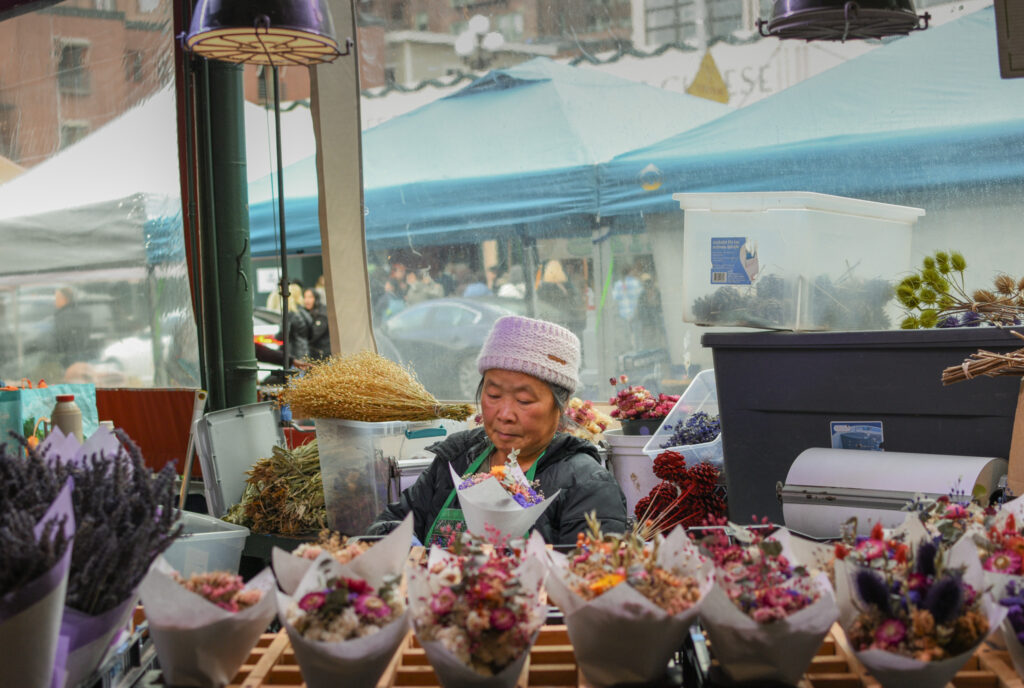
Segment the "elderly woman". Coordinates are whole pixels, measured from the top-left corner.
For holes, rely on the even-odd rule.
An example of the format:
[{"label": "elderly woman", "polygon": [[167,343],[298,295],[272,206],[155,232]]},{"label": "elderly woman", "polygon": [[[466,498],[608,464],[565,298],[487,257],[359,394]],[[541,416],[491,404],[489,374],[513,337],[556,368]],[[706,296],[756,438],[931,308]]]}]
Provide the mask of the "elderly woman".
[{"label": "elderly woman", "polygon": [[593,511],[607,532],[622,532],[626,525],[626,500],[612,475],[597,462],[597,450],[591,443],[556,431],[569,398],[577,386],[581,342],[569,330],[549,322],[518,316],[505,316],[495,323],[476,362],[482,377],[477,393],[483,419],[483,426],[456,434],[428,448],[437,456],[414,484],[403,492],[398,502],[390,504],[369,528],[369,534],[385,534],[410,512],[414,513],[415,533],[422,542],[432,544],[442,532],[465,527],[448,464],[461,476],[481,472],[504,463],[512,450],[518,450],[517,461],[529,480],[537,480],[544,495],[558,495],[533,526],[551,544],[572,544],[585,528],[585,516]]}]

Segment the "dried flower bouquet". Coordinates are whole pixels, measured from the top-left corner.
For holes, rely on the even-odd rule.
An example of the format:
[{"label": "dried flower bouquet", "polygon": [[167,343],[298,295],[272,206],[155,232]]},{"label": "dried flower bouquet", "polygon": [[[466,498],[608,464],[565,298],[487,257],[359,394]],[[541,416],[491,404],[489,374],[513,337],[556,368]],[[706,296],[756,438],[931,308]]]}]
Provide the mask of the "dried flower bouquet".
[{"label": "dried flower bouquet", "polygon": [[797,549],[790,544],[791,536],[783,527],[771,531],[771,524],[763,523],[767,528],[755,529],[718,520],[698,536],[698,543],[715,564],[716,585],[701,608],[701,622],[707,629],[722,669],[734,681],[778,681],[795,684],[806,669],[838,615],[834,594],[825,573],[812,573],[796,556]]},{"label": "dried flower bouquet", "polygon": [[270,568],[266,569],[244,585],[240,576],[222,571],[200,573],[184,578],[161,557],[153,565],[140,586],[140,595],[163,674],[168,685],[220,688],[230,683],[275,615],[274,578]]},{"label": "dried flower bouquet", "polygon": [[713,584],[713,573],[709,562],[699,554],[681,527],[646,543],[637,533],[615,534],[601,532],[600,523],[590,516],[587,532],[580,535],[575,549],[567,555],[556,552],[548,553],[549,571],[547,588],[553,602],[562,609],[578,663],[589,683],[596,686],[655,680],[663,676],[672,653],[680,646]]},{"label": "dried flower bouquet", "polygon": [[545,565],[536,555],[544,549],[542,538],[536,534],[531,538],[528,555],[509,547],[499,533],[491,528],[488,533],[491,543],[465,533],[457,543],[454,552],[434,547],[425,565],[410,565],[408,598],[415,632],[442,684],[456,686],[514,686],[547,613],[542,593]]}]

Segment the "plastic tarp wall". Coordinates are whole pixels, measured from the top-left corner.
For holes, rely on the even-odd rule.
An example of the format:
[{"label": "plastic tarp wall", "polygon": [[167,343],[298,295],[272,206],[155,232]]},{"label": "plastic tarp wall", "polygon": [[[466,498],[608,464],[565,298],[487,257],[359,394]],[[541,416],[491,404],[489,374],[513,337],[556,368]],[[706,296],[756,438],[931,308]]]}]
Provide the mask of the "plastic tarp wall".
[{"label": "plastic tarp wall", "polygon": [[[679,211],[670,195],[677,192],[802,190],[901,203],[900,194],[931,187],[1019,183],[1024,175],[1024,82],[1000,79],[992,7],[898,40],[706,125],[618,157],[601,167],[601,213],[607,215]],[[640,185],[640,173],[657,176],[657,184]]]},{"label": "plastic tarp wall", "polygon": [[184,259],[179,192],[174,95],[165,89],[86,138],[0,187],[0,239],[4,247],[4,259],[0,265],[0,279],[14,275],[152,264]]},{"label": "plastic tarp wall", "polygon": [[[535,236],[590,232],[600,206],[595,165],[621,153],[731,112],[730,107],[691,96],[670,92],[592,70],[573,68],[539,57],[516,67],[493,71],[459,91],[364,132],[363,145],[366,237],[370,247],[404,245],[415,238],[419,243],[472,242],[507,231],[509,225],[523,225]],[[286,213],[289,249],[312,248],[318,236],[315,161],[311,157],[285,169]],[[254,256],[271,252],[274,202],[262,181],[250,184],[250,216]],[[456,145],[440,146],[438,141],[453,141]]]}]

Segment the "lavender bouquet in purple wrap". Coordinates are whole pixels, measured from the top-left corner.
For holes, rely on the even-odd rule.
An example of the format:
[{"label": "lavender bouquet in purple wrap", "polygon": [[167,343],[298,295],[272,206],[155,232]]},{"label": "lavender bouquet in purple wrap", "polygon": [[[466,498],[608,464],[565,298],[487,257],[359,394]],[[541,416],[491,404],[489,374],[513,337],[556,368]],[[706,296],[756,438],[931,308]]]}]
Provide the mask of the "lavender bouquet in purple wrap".
[{"label": "lavender bouquet in purple wrap", "polygon": [[30,455],[30,459],[43,462],[61,484],[71,477],[74,482],[72,497],[76,529],[59,641],[61,649],[55,662],[52,687],[74,686],[89,677],[101,663],[116,636],[125,626],[138,600],[138,587],[155,558],[167,548],[180,532],[175,511],[174,468],[170,463],[156,474],[146,466],[138,448],[125,433],[100,428],[81,446],[73,436],[65,436],[57,429]]},{"label": "lavender bouquet in purple wrap", "polygon": [[44,688],[51,684],[71,557],[71,542],[75,526],[72,507],[72,485],[70,480],[61,487],[50,470],[40,461],[26,458],[19,452],[7,452],[8,445],[0,444],[0,548],[0,647],[4,649],[3,675],[6,683],[29,688]]}]

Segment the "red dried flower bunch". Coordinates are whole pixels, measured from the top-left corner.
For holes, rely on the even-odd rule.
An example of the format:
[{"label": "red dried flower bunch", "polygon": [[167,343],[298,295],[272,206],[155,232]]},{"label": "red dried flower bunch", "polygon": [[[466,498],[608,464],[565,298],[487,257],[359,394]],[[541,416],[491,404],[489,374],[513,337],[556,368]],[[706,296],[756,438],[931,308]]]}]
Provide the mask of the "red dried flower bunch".
[{"label": "red dried flower bunch", "polygon": [[658,455],[653,464],[654,475],[663,481],[655,486],[649,495],[640,499],[637,503],[634,512],[644,537],[653,536],[656,532],[669,531],[677,525],[692,527],[725,515],[726,503],[717,490],[719,471],[714,465],[703,462],[688,467],[683,455],[673,451],[665,451]]},{"label": "red dried flower bunch", "polygon": [[[616,396],[610,398],[609,403],[613,408],[610,413],[611,417],[621,420],[652,419],[658,419],[666,417],[679,399],[679,395],[661,394],[655,396],[651,392],[641,385],[629,385],[628,387],[618,390]],[[628,377],[623,374],[617,378],[610,378],[610,383],[613,388],[617,388],[618,384],[628,384]]]}]

